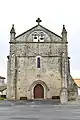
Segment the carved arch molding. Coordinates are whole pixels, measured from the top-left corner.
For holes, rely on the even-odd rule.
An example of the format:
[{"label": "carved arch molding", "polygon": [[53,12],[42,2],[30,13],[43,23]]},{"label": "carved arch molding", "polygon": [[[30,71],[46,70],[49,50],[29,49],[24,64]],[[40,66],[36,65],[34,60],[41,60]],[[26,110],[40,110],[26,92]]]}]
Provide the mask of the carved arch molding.
[{"label": "carved arch molding", "polygon": [[36,80],[38,81],[34,81],[30,86],[28,90],[29,91],[31,91],[37,84],[41,84],[42,86],[46,88],[47,91],[49,91],[49,89],[45,82],[44,82],[40,80]]}]

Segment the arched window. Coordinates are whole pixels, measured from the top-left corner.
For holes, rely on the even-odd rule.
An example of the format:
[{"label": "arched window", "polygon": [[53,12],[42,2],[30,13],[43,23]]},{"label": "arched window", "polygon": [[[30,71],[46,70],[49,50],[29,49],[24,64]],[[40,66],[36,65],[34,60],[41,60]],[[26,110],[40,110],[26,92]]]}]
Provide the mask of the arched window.
[{"label": "arched window", "polygon": [[38,35],[36,31],[33,35],[33,40],[34,42],[38,42]]},{"label": "arched window", "polygon": [[36,31],[32,34],[33,40],[33,42],[44,42],[45,35],[44,32],[39,31],[41,32],[37,31]]},{"label": "arched window", "polygon": [[40,57],[38,57],[37,60],[37,68],[40,68]]},{"label": "arched window", "polygon": [[41,32],[39,37],[39,41],[42,42],[44,42],[44,34],[45,33]]}]

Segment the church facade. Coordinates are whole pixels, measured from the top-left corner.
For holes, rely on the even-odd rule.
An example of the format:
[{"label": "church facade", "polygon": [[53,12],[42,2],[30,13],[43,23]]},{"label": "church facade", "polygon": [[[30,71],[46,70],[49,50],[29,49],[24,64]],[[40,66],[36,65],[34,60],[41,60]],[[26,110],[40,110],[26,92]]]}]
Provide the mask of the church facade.
[{"label": "church facade", "polygon": [[69,93],[68,90],[68,86],[71,85],[72,85],[72,79],[70,73],[70,67],[68,53],[67,30],[66,32],[66,30],[64,24],[63,27],[61,35],[63,36],[60,36],[51,31],[40,25],[40,23],[41,21],[39,17],[36,21],[38,24],[32,28],[25,32],[17,36],[15,36],[16,32],[15,34],[14,24],[12,27],[10,33],[10,52],[8,57],[7,72],[7,99],[12,100],[18,99],[16,100],[18,100],[22,98],[31,99],[51,99],[60,98],[63,103],[64,100],[64,102],[68,100]]}]

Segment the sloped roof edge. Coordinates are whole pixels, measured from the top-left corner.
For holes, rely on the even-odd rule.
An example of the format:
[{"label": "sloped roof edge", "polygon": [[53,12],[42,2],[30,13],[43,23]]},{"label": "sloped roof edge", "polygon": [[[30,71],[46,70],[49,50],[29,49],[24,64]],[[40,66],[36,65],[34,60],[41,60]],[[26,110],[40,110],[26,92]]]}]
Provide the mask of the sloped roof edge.
[{"label": "sloped roof edge", "polygon": [[73,79],[79,88],[80,86],[80,78],[75,78],[77,79]]},{"label": "sloped roof edge", "polygon": [[30,31],[38,26],[39,26],[51,33],[62,39],[62,37],[53,32],[46,28],[41,25],[37,25],[28,30],[19,35],[15,37],[15,39],[21,36]]},{"label": "sloped roof edge", "polygon": [[0,79],[7,79],[4,77],[0,76]]},{"label": "sloped roof edge", "polygon": [[76,80],[80,80],[80,78],[75,78],[77,79],[73,79]]}]

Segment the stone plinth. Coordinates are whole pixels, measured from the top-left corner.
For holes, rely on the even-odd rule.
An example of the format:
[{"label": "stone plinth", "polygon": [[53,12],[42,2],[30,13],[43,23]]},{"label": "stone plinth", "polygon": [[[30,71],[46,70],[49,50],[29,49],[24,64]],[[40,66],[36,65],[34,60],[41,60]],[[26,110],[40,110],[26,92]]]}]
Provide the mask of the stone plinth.
[{"label": "stone plinth", "polygon": [[62,88],[61,92],[60,97],[61,104],[63,104],[67,103],[68,99],[68,93],[66,88]]}]

